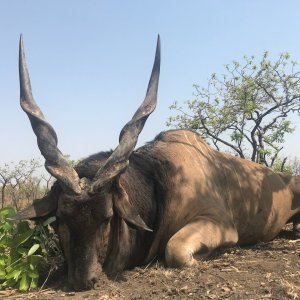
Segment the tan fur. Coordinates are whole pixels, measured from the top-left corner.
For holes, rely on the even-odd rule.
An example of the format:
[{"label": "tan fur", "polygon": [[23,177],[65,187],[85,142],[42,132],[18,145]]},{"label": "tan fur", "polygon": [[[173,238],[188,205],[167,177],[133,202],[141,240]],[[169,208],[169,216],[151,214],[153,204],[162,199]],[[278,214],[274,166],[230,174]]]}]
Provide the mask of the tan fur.
[{"label": "tan fur", "polygon": [[148,261],[159,252],[163,252],[166,244],[166,260],[169,266],[190,265],[194,263],[193,255],[197,252],[209,252],[218,247],[237,243],[241,245],[254,243],[260,241],[268,241],[274,238],[290,218],[300,211],[299,198],[297,203],[295,203],[294,195],[289,185],[283,181],[280,175],[265,167],[255,163],[216,151],[206,144],[197,133],[185,130],[166,132],[155,144],[150,150],[152,155],[172,163],[176,170],[174,176],[169,177],[169,184],[165,201],[165,207],[159,228],[149,253]]}]

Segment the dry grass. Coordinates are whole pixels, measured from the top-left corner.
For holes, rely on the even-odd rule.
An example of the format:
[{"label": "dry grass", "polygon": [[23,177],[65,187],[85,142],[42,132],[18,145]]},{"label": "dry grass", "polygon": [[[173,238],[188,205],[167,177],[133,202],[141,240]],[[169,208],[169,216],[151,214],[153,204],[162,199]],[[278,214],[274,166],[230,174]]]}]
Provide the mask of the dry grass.
[{"label": "dry grass", "polygon": [[290,299],[299,299],[300,297],[300,286],[295,284],[296,283],[289,282],[288,280],[282,279],[281,282],[281,284],[286,293]]}]

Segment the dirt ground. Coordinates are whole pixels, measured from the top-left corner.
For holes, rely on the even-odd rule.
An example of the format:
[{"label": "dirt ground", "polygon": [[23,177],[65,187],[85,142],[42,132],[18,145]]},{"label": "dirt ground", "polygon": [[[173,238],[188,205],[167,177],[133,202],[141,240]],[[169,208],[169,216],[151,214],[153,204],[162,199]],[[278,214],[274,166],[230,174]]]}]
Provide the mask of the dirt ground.
[{"label": "dirt ground", "polygon": [[300,299],[300,240],[293,240],[289,226],[273,241],[268,243],[263,243],[250,247],[237,247],[221,250],[213,257],[208,260],[200,262],[198,267],[182,269],[169,269],[155,261],[151,265],[124,272],[121,277],[113,281],[103,276],[94,290],[82,292],[64,292],[57,286],[62,286],[65,279],[63,275],[56,274],[54,286],[45,288],[40,291],[22,294],[12,290],[0,291],[0,297],[7,299],[47,299],[51,300],[66,299],[106,300],[113,299],[233,299]]}]

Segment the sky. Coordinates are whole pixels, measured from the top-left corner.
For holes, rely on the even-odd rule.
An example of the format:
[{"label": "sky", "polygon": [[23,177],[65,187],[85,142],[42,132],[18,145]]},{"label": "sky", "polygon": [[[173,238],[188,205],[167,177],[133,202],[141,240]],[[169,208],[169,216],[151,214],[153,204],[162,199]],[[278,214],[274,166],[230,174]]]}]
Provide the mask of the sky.
[{"label": "sky", "polygon": [[[113,149],[117,146],[119,133],[125,123],[129,121],[144,98],[154,58],[157,34],[161,35],[161,69],[157,109],[149,118],[139,138],[138,146],[151,140],[161,131],[167,129],[166,120],[172,113],[168,107],[175,101],[181,102],[193,98],[193,83],[205,84],[211,73],[224,73],[224,65],[234,60],[241,60],[244,55],[254,55],[258,57],[267,49],[274,57],[287,50],[292,58],[300,63],[300,25],[299,21],[300,1],[253,0],[249,1],[231,0],[189,1],[153,0],[149,1],[133,0],[124,1],[68,0],[35,1],[0,0],[0,127],[1,133],[0,164],[24,159],[39,158],[40,154],[28,118],[19,106],[18,52],[19,34],[23,34],[26,57],[34,97],[47,119],[57,132],[59,149],[73,159],[79,159],[100,151]],[[300,157],[300,117],[294,117],[293,122],[299,128],[285,140],[283,155]]]}]

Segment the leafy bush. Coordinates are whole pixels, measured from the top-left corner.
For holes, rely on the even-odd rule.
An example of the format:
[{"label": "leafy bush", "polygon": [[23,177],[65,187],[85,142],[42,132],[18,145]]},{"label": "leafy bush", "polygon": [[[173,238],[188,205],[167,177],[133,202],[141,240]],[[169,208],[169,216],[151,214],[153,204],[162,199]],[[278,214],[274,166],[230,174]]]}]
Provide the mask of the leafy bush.
[{"label": "leafy bush", "polygon": [[0,288],[12,287],[24,291],[35,288],[37,287],[40,274],[39,270],[42,264],[52,264],[51,257],[56,257],[63,258],[57,244],[57,240],[54,232],[49,231],[48,225],[54,221],[55,217],[48,218],[46,221],[39,222],[34,225],[27,221],[17,222],[9,219],[17,213],[14,208],[7,207],[0,210]]}]

